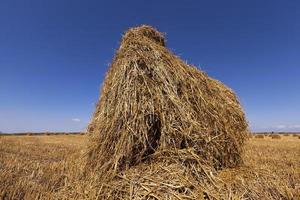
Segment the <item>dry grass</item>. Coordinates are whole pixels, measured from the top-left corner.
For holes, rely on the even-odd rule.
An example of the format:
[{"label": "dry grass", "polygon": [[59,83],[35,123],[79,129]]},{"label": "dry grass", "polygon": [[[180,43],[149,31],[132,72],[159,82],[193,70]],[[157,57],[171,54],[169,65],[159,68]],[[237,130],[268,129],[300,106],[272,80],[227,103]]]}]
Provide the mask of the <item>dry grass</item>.
[{"label": "dry grass", "polygon": [[[0,136],[0,199],[33,199],[37,198],[44,199],[101,199],[101,180],[97,179],[97,174],[93,174],[90,178],[86,178],[80,173],[83,169],[78,161],[86,145],[87,136],[83,135],[59,135],[55,136]],[[262,140],[251,139],[246,145],[245,153],[243,157],[245,162],[244,166],[236,168],[222,170],[210,176],[216,181],[202,182],[198,187],[206,190],[202,192],[202,196],[208,196],[213,199],[300,199],[300,170],[299,166],[300,158],[300,140],[296,137],[284,137],[280,140],[273,140],[269,137]],[[149,189],[155,187],[144,182],[143,187]],[[167,171],[172,170],[171,168],[163,168]],[[149,191],[149,199],[151,199],[151,191]],[[177,185],[177,190],[181,190],[179,185]],[[123,176],[121,179],[128,178]],[[157,176],[163,176],[163,173]],[[129,189],[125,187],[122,189]]]},{"label": "dry grass", "polygon": [[293,134],[293,137],[299,137],[300,135],[300,134]]},{"label": "dry grass", "polygon": [[264,139],[265,135],[259,134],[257,135],[255,135],[254,138],[259,139]]},{"label": "dry grass", "polygon": [[83,145],[85,138],[82,136],[66,136],[62,135],[58,136],[33,136],[32,134],[29,136],[4,136],[0,137],[0,199],[34,199],[40,196],[44,198],[50,197],[54,199],[54,193],[60,190],[65,184],[67,180],[69,181],[70,176],[74,176],[78,173],[75,165],[71,164],[76,161],[72,159],[75,154],[83,149]]},{"label": "dry grass", "polygon": [[275,135],[277,134],[273,135],[270,137],[273,139],[281,139],[281,136],[279,135]]}]

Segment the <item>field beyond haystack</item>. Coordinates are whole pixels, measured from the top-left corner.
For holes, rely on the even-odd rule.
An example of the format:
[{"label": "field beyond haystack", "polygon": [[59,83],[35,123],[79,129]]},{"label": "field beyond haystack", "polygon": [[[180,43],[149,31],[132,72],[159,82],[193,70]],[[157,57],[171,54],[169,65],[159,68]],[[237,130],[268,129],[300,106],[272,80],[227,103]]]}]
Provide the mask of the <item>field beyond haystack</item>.
[{"label": "field beyond haystack", "polygon": [[[44,199],[98,199],[100,190],[99,183],[96,177],[85,180],[77,175],[81,168],[78,159],[86,146],[87,135],[54,135],[52,136],[0,136],[0,199],[33,199],[37,198]],[[212,186],[206,185],[206,193],[203,194],[203,199],[207,194],[210,199],[220,198],[231,199],[299,199],[300,189],[300,140],[296,137],[289,135],[277,140],[267,137],[263,139],[250,139],[246,144],[245,154],[243,156],[245,162],[244,166],[239,168],[222,170],[217,173],[214,178],[223,180],[223,185],[217,185],[218,191],[209,190]],[[151,197],[151,191],[148,196]]]}]

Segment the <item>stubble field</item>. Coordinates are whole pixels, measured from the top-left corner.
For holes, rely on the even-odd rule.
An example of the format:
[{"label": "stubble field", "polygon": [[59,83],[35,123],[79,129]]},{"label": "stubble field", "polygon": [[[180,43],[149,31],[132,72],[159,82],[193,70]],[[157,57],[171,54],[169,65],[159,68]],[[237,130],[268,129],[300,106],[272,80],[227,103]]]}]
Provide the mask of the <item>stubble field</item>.
[{"label": "stubble field", "polygon": [[[85,148],[87,140],[87,135],[58,135],[46,136],[0,136],[0,199],[97,199],[101,191],[100,182],[95,178],[84,179],[80,176],[83,166],[81,158]],[[219,171],[216,177],[223,180],[218,191],[209,191],[210,196],[208,199],[220,198],[235,199],[300,199],[300,137],[288,134],[275,138],[269,136],[259,137],[253,137],[247,142],[244,157],[244,165],[238,168]]]}]

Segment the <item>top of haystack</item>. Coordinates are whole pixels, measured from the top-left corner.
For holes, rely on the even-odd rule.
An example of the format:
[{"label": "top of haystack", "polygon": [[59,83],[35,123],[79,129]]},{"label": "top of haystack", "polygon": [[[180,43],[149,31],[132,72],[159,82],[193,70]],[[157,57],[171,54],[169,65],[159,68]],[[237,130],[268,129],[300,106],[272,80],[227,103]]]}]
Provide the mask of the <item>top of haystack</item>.
[{"label": "top of haystack", "polygon": [[127,31],[123,37],[123,39],[122,43],[126,41],[132,41],[133,38],[139,39],[138,38],[142,39],[147,38],[163,46],[165,46],[165,41],[164,34],[158,31],[154,28],[148,25],[142,25],[137,27],[131,28]]}]

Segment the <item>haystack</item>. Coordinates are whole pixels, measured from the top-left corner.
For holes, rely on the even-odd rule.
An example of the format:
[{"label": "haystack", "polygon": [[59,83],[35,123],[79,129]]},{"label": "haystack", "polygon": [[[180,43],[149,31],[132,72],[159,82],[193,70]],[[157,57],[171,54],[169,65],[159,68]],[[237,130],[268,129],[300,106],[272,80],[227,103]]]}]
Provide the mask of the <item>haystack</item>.
[{"label": "haystack", "polygon": [[[197,183],[208,167],[212,170],[236,166],[242,163],[241,155],[244,142],[247,137],[247,124],[244,113],[234,92],[219,81],[211,78],[195,67],[187,64],[167,49],[164,35],[150,26],[143,25],[139,27],[129,29],[122,38],[122,42],[106,75],[99,100],[91,122],[88,128],[88,133],[90,137],[90,144],[88,148],[86,170],[96,171],[103,180],[111,181],[109,185],[119,185],[111,191],[122,188],[122,199],[133,195],[131,181],[135,180],[152,181],[152,186],[159,177],[161,183],[165,180],[165,187],[172,184],[179,179],[188,181],[174,191],[179,194],[180,190],[184,190],[186,195],[191,195],[192,187],[187,185]],[[142,197],[148,191],[143,186],[137,187],[144,191],[134,195]],[[171,195],[170,191],[166,190],[160,194]],[[164,191],[157,189],[162,187],[156,187],[156,191]],[[154,194],[154,189],[148,192]],[[168,195],[162,198],[170,198]]]}]

